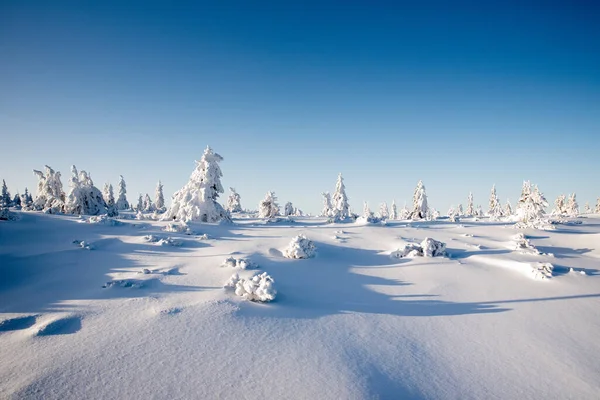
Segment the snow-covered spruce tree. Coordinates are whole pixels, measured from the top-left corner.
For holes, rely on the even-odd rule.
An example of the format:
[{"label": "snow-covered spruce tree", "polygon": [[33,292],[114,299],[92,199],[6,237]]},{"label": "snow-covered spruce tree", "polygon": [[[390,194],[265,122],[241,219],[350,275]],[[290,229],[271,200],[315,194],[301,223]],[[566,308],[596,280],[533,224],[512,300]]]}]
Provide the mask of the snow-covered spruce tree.
[{"label": "snow-covered spruce tree", "polygon": [[280,216],[280,210],[279,206],[277,202],[277,198],[273,191],[268,191],[264,199],[259,203],[259,209],[258,218],[275,218]]},{"label": "snow-covered spruce tree", "polygon": [[410,218],[415,219],[423,219],[427,217],[429,210],[427,200],[426,190],[421,180],[419,180],[413,196],[413,208],[411,213]]},{"label": "snow-covered spruce tree", "polygon": [[140,193],[138,198],[137,205],[135,209],[138,213],[141,212],[143,212],[144,208],[144,199],[142,194]]},{"label": "snow-covered spruce tree", "polygon": [[154,205],[148,193],[146,193],[143,200],[143,212],[148,213],[154,212],[155,208],[154,209]]},{"label": "snow-covered spruce tree", "polygon": [[462,204],[459,204],[456,211],[458,216],[460,217],[464,216],[464,210]]},{"label": "snow-covered spruce tree", "polygon": [[119,178],[118,189],[118,197],[116,203],[117,210],[128,210],[130,209],[130,205],[126,197],[127,190],[126,189],[126,184],[122,175],[121,174]]},{"label": "snow-covered spruce tree", "polygon": [[400,210],[399,215],[399,219],[402,220],[406,220],[410,218],[410,210],[407,208],[406,201],[402,209]]},{"label": "snow-covered spruce tree", "polygon": [[91,177],[86,171],[82,170],[79,174],[80,189],[83,193],[84,199],[84,214],[89,215],[98,215],[106,213],[106,202],[105,202],[101,192],[97,187],[95,187]]},{"label": "snow-covered spruce tree", "polygon": [[388,207],[386,202],[383,202],[380,206],[379,213],[379,217],[381,220],[385,220],[389,219],[389,212]]},{"label": "snow-covered spruce tree", "polygon": [[586,202],[584,206],[584,213],[586,214],[590,214],[592,212],[591,208],[589,204],[589,202]]},{"label": "snow-covered spruce tree", "polygon": [[[12,206],[19,210],[22,208],[21,200],[21,196],[17,193],[14,197],[12,201]],[[589,209],[589,204],[586,203],[586,206],[587,204]]]},{"label": "snow-covered spruce tree", "polygon": [[477,215],[478,217],[482,217],[484,216],[484,212],[482,207],[483,206],[479,205],[477,207]]},{"label": "snow-covered spruce tree", "polygon": [[389,219],[393,221],[398,219],[398,214],[397,207],[394,199],[391,206],[391,208],[389,218]]},{"label": "snow-covered spruce tree", "polygon": [[576,194],[572,193],[569,197],[566,207],[567,211],[567,214],[572,217],[577,217],[579,214],[579,206],[576,199]]},{"label": "snow-covered spruce tree", "polygon": [[292,203],[291,202],[287,202],[284,207],[284,216],[290,216],[294,215],[294,208]]},{"label": "snow-covered spruce tree", "polygon": [[328,217],[332,216],[333,212],[333,207],[331,201],[331,197],[329,192],[324,192],[322,193],[323,199],[323,209],[321,213],[322,218],[323,217]]},{"label": "snow-covered spruce tree", "polygon": [[343,182],[343,178],[341,173],[337,177],[336,188],[332,200],[333,201],[334,213],[333,217],[335,221],[342,221],[348,219],[350,216],[348,200],[345,190],[345,186]]},{"label": "snow-covered spruce tree", "polygon": [[595,213],[600,213],[600,196],[599,198],[598,196],[597,201],[595,208]]},{"label": "snow-covered spruce tree", "polygon": [[557,198],[554,203],[554,207],[550,214],[553,216],[558,216],[565,215],[567,214],[566,203],[566,197],[563,193],[557,197]]},{"label": "snow-covered spruce tree", "polygon": [[10,193],[8,190],[5,180],[3,180],[2,190],[0,200],[0,206],[3,207],[10,207],[12,202]]},{"label": "snow-covered spruce tree", "polygon": [[168,220],[175,220],[185,221],[198,220],[204,222],[217,222],[223,220],[230,220],[229,214],[217,201],[220,194],[224,192],[221,182],[222,173],[219,164],[224,159],[207,146],[201,159],[192,174],[188,183],[181,189],[173,195],[173,200],[170,207],[164,215],[163,219]]},{"label": "snow-covered spruce tree", "polygon": [[26,187],[24,192],[21,196],[21,205],[24,210],[31,210],[32,208],[33,200],[27,188]]},{"label": "snow-covered spruce tree", "polygon": [[500,202],[497,195],[496,190],[495,183],[491,190],[489,202],[488,216],[489,216],[491,220],[497,220],[503,216],[503,210]]},{"label": "snow-covered spruce tree", "polygon": [[505,206],[504,211],[505,216],[509,217],[513,215],[513,212],[511,203],[509,199],[508,198]]},{"label": "snow-covered spruce tree", "polygon": [[549,206],[544,196],[539,190],[537,186],[533,186],[529,181],[524,181],[521,196],[518,202],[517,207],[516,214],[521,222],[530,225],[539,221],[544,217],[545,208]]},{"label": "snow-covered spruce tree", "polygon": [[112,184],[108,184],[108,192],[107,196],[108,200],[106,200],[106,202],[107,216],[111,217],[115,217],[119,214],[117,209],[115,200],[114,195],[114,190]]},{"label": "snow-covered spruce tree", "polygon": [[230,187],[230,192],[227,203],[227,208],[230,213],[237,212],[242,212],[243,210],[241,206],[240,197],[240,196],[233,187]]},{"label": "snow-covered spruce tree", "polygon": [[38,191],[36,199],[33,202],[32,207],[36,210],[51,213],[59,213],[64,211],[65,195],[60,178],[61,178],[60,172],[55,172],[51,167],[46,165],[45,174],[38,170],[33,170],[34,174],[38,177]]},{"label": "snow-covered spruce tree", "polygon": [[154,207],[156,212],[159,213],[164,213],[166,210],[164,196],[163,190],[163,186],[160,180],[159,179],[155,192],[155,200]]},{"label": "snow-covered spruce tree", "polygon": [[476,211],[474,205],[474,201],[472,192],[470,192],[468,197],[467,206],[465,213],[465,216],[471,217],[475,215]]}]

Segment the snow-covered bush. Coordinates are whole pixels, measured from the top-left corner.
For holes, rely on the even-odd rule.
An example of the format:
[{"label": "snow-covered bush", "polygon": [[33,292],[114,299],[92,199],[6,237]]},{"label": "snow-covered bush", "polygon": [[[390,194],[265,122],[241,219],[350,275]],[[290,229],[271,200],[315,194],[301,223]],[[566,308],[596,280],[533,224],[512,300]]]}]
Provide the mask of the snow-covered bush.
[{"label": "snow-covered bush", "polygon": [[261,274],[255,275],[249,279],[240,278],[238,274],[233,274],[229,280],[225,283],[224,287],[227,288],[234,289],[236,295],[240,296],[250,301],[265,302],[273,301],[275,299],[277,292],[274,286],[274,280],[265,272]]},{"label": "snow-covered bush", "polygon": [[280,215],[280,210],[279,206],[277,202],[277,198],[273,191],[268,191],[264,199],[259,203],[259,207],[258,216],[260,218],[275,218]]},{"label": "snow-covered bush", "polygon": [[227,204],[227,208],[230,213],[238,212],[242,212],[243,211],[240,200],[241,200],[240,196],[233,187],[230,187],[230,194],[228,198]]},{"label": "snow-covered bush", "polygon": [[412,257],[442,257],[446,256],[446,244],[442,242],[435,240],[431,238],[426,238],[419,244],[415,244],[413,243],[405,245],[403,249],[392,252],[391,256],[397,258]]},{"label": "snow-covered bush", "polygon": [[183,223],[168,223],[163,229],[163,231],[167,232],[178,233],[182,233],[188,235],[192,235],[193,233],[192,231],[187,224]]},{"label": "snow-covered bush", "polygon": [[294,215],[294,208],[291,202],[287,202],[284,207],[284,216],[290,216]]},{"label": "snow-covered bush", "polygon": [[258,268],[258,265],[247,259],[243,258],[241,258],[237,259],[233,257],[230,257],[226,258],[221,266],[223,267],[227,267],[244,269],[253,269]]},{"label": "snow-covered bush", "polygon": [[211,148],[207,147],[200,161],[191,175],[189,181],[184,187],[174,194],[172,204],[164,215],[163,220],[175,220],[187,222],[193,220],[198,220],[202,222],[217,222],[223,220],[230,220],[229,214],[217,201],[219,194],[224,192],[221,182],[222,173],[219,164],[224,159],[218,154],[213,152]]},{"label": "snow-covered bush", "polygon": [[517,250],[525,250],[528,252],[535,254],[540,254],[539,250],[535,247],[523,233],[519,233],[513,237],[514,245],[514,249]]},{"label": "snow-covered bush", "polygon": [[8,207],[0,207],[0,220],[9,220],[10,218],[10,213]]},{"label": "snow-covered bush", "polygon": [[110,226],[118,226],[123,225],[123,223],[106,215],[101,215],[97,216],[93,216],[86,218],[81,217],[81,219],[77,222],[93,224],[98,224]]},{"label": "snow-covered bush", "polygon": [[149,243],[154,243],[160,246],[171,246],[178,247],[182,245],[182,241],[169,237],[165,237],[156,235],[146,235],[145,237],[144,235],[144,240]]},{"label": "snow-covered bush", "polygon": [[309,240],[305,235],[301,234],[292,239],[288,246],[283,252],[284,256],[288,258],[299,259],[304,259],[314,257],[316,250],[314,243],[310,240]]},{"label": "snow-covered bush", "polygon": [[36,170],[33,171],[38,178],[38,191],[37,196],[32,205],[33,209],[46,212],[47,213],[59,213],[64,212],[65,200],[65,195],[61,181],[61,176],[60,172],[55,172],[51,167],[46,165],[45,174],[40,171]]}]

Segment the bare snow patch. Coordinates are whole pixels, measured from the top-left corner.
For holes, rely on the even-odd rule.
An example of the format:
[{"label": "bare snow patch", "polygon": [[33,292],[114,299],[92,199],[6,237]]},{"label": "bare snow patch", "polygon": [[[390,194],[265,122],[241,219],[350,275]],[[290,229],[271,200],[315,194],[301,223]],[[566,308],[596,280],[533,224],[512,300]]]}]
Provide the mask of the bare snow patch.
[{"label": "bare snow patch", "polygon": [[277,292],[273,285],[274,281],[265,271],[264,273],[255,275],[248,279],[240,278],[237,273],[233,274],[227,282],[225,283],[224,288],[229,289],[234,289],[235,294],[246,299],[246,300],[258,302],[268,302],[275,299]]},{"label": "bare snow patch", "polygon": [[293,239],[288,245],[288,247],[284,250],[283,255],[288,258],[299,259],[304,259],[314,257],[316,250],[315,244],[304,235],[300,234]]}]

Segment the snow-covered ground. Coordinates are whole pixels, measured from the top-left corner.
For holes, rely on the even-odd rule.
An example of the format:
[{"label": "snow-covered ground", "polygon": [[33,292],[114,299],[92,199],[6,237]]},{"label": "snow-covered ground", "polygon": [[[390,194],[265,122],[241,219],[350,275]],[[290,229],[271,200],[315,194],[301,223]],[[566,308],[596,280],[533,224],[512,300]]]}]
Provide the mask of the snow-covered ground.
[{"label": "snow-covered ground", "polygon": [[[233,224],[190,224],[191,235],[165,228],[168,222],[125,220],[82,223],[76,217],[23,212],[16,221],[0,221],[0,398],[50,399],[306,399],[425,398],[440,399],[599,399],[600,389],[600,217],[580,218],[581,224],[560,224],[555,231],[518,230],[503,222],[392,222],[381,224],[326,224],[323,219],[298,218],[269,224],[253,219],[235,219]],[[251,302],[222,287],[236,272],[243,280],[265,271],[272,279],[277,298],[270,302]],[[422,243],[426,237],[446,243],[446,257],[397,256],[406,245]],[[284,257],[291,240],[301,234],[314,243],[316,254],[302,259]],[[243,269],[227,258],[248,261]]]}]

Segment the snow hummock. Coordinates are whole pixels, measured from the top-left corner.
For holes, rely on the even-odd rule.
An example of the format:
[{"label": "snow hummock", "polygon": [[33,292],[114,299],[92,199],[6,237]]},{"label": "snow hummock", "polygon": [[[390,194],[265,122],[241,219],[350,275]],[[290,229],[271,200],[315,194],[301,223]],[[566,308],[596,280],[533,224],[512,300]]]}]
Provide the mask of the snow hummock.
[{"label": "snow hummock", "polygon": [[274,301],[277,293],[273,285],[274,281],[265,271],[261,274],[258,274],[248,279],[240,278],[237,273],[233,274],[229,280],[225,283],[224,288],[235,289],[235,294],[244,298],[249,301],[264,302]]},{"label": "snow hummock", "polygon": [[442,242],[426,237],[420,244],[410,243],[406,245],[403,249],[392,252],[391,256],[397,258],[412,257],[442,257],[446,256],[446,244]]},{"label": "snow hummock", "polygon": [[304,234],[300,234],[291,240],[287,248],[283,251],[284,256],[288,258],[299,259],[304,259],[314,257],[316,250],[316,248],[313,242],[307,238]]},{"label": "snow hummock", "polygon": [[244,270],[247,269],[254,269],[259,267],[254,263],[248,259],[243,258],[227,257],[223,262],[221,266],[226,267],[239,268]]}]

